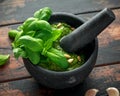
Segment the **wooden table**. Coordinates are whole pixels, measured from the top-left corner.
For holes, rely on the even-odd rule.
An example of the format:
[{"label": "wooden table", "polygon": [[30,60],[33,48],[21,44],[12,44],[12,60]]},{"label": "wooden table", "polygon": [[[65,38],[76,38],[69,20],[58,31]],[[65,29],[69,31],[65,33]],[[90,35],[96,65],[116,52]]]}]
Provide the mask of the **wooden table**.
[{"label": "wooden table", "polygon": [[[8,63],[4,66],[0,67],[0,96],[84,96],[85,92],[89,89],[94,88],[99,89],[99,92],[97,96],[107,96],[106,89],[107,88],[112,86],[118,88],[119,91],[120,89],[120,0],[0,0],[0,54],[10,54],[10,59]],[[46,6],[51,7],[54,12],[56,11],[69,12],[74,14],[84,19],[84,20],[88,20],[89,19],[102,9],[106,7],[111,8],[115,14],[116,16],[116,20],[109,26],[98,36],[99,42],[99,47],[98,58],[95,66],[93,70],[87,79],[81,84],[75,87],[70,89],[58,90],[47,88],[40,85],[36,82],[26,70],[22,61],[21,58],[17,60],[15,59],[12,51],[11,44],[10,40],[8,36],[8,33],[11,28],[17,28],[17,26],[21,24],[25,19],[33,15],[33,13],[37,10]]]}]

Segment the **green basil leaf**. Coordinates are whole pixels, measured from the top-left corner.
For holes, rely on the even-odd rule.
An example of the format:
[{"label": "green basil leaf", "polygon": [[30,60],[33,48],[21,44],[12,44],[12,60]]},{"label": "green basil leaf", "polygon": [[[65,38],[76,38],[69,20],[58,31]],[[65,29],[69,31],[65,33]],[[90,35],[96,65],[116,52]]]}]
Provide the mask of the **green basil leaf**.
[{"label": "green basil leaf", "polygon": [[57,49],[52,48],[48,50],[46,54],[50,60],[51,60],[55,63],[60,67],[65,69],[68,68],[68,64],[69,65],[67,60],[62,52],[57,50]]},{"label": "green basil leaf", "polygon": [[44,41],[45,41],[52,37],[52,34],[51,33],[44,30],[40,30],[42,31],[37,31],[34,37],[37,38],[39,38],[43,40]]},{"label": "green basil leaf", "polygon": [[16,35],[20,33],[16,30],[10,30],[8,33],[9,37],[13,39],[15,39],[15,37],[18,36]]},{"label": "green basil leaf", "polygon": [[27,35],[23,36],[22,36],[17,40],[17,44],[22,45],[23,45],[28,48],[32,50],[33,51],[37,52],[41,52],[43,49],[43,41],[41,39],[37,39]]},{"label": "green basil leaf", "polygon": [[52,31],[52,36],[53,34],[52,40],[55,41],[60,37],[63,31],[64,30],[60,29],[53,28]]},{"label": "green basil leaf", "polygon": [[34,21],[25,29],[28,31],[44,31],[48,32],[48,33],[52,31],[51,25],[46,21],[44,20],[40,20],[38,21]]},{"label": "green basil leaf", "polygon": [[34,13],[34,17],[39,19],[40,20],[47,20],[45,21],[49,20],[50,17],[52,13],[51,9],[49,7],[45,7],[39,10]]},{"label": "green basil leaf", "polygon": [[4,65],[7,61],[8,60],[10,55],[0,55],[0,66]]},{"label": "green basil leaf", "polygon": [[37,64],[40,62],[40,53],[39,52],[35,52],[29,49],[30,48],[25,48],[25,49],[27,53],[27,58],[29,58],[29,59],[32,63],[36,65]]},{"label": "green basil leaf", "polygon": [[26,34],[28,26],[34,21],[38,21],[36,20],[38,19],[31,17],[27,19],[19,29],[23,29],[23,30]]},{"label": "green basil leaf", "polygon": [[26,57],[26,53],[23,49],[19,48],[14,48],[13,51],[15,58],[19,58],[20,56],[25,58]]},{"label": "green basil leaf", "polygon": [[30,31],[25,34],[28,35],[32,37],[35,35],[35,31]]}]

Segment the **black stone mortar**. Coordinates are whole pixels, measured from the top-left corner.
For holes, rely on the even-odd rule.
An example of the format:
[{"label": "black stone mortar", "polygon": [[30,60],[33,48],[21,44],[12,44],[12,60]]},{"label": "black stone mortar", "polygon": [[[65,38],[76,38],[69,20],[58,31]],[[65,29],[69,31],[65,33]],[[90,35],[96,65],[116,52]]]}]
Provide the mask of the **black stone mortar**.
[{"label": "black stone mortar", "polygon": [[[84,52],[82,53],[85,54],[86,59],[84,64],[81,66],[77,68],[70,71],[58,72],[45,69],[39,66],[35,65],[32,64],[29,59],[24,59],[23,57],[23,61],[25,65],[25,66],[28,71],[37,82],[47,87],[57,89],[69,88],[77,85],[83,82],[88,76],[94,67],[94,66],[96,62],[98,51],[98,41],[96,37],[93,41],[86,45],[83,49],[75,51],[78,55],[80,52]],[[74,15],[69,13],[60,12],[56,13],[58,12],[54,13],[53,14],[50,19],[49,22],[52,23],[63,22],[68,24],[75,28],[76,28],[83,24],[85,22],[80,18],[78,18],[78,17]]]}]

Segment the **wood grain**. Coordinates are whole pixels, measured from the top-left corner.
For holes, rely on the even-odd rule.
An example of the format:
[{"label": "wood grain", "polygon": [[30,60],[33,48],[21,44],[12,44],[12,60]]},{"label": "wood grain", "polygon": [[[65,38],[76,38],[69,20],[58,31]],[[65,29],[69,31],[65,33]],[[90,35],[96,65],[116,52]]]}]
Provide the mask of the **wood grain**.
[{"label": "wood grain", "polygon": [[[4,83],[0,83],[0,96],[84,96],[85,93],[88,89],[95,88],[99,90],[99,92],[97,96],[107,96],[104,94],[108,94],[106,92],[106,88],[111,87],[111,86],[114,87],[118,88],[119,92],[120,90],[120,85],[119,87],[120,81],[120,62],[119,64],[107,66],[99,67],[94,68],[93,70],[89,76],[83,83],[76,86],[75,87],[61,90],[56,90],[48,88],[45,87],[37,83],[33,78],[29,79],[18,80],[16,81],[8,82]],[[19,95],[16,95],[17,94]]]},{"label": "wood grain", "polygon": [[[32,14],[37,10],[39,9],[47,6],[51,8],[54,12],[57,11],[68,12],[76,14],[83,13],[85,13],[93,11],[98,11],[106,7],[111,8],[116,8],[120,7],[120,3],[119,0],[114,0],[114,3],[113,0],[68,0],[70,1],[66,0],[18,0],[20,1],[12,0],[1,0],[0,5],[0,25],[7,24],[15,23],[23,21],[27,18],[34,15]],[[30,7],[33,6],[35,7]]]}]

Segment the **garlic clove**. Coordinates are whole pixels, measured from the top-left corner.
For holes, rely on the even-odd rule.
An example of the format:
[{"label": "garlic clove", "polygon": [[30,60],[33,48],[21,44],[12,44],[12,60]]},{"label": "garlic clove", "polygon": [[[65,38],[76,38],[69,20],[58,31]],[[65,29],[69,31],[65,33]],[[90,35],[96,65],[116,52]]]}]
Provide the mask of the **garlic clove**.
[{"label": "garlic clove", "polygon": [[81,61],[81,57],[79,56],[77,56],[78,61]]},{"label": "garlic clove", "polygon": [[68,54],[65,54],[63,55],[67,58],[68,58],[72,57]]},{"label": "garlic clove", "polygon": [[75,60],[72,58],[67,60],[69,61],[67,62],[71,63]]},{"label": "garlic clove", "polygon": [[106,89],[106,90],[108,94],[108,96],[120,96],[119,90],[117,88],[113,87],[110,87]]},{"label": "garlic clove", "polygon": [[100,91],[97,89],[89,89],[85,94],[85,96],[96,96],[96,94]]}]

